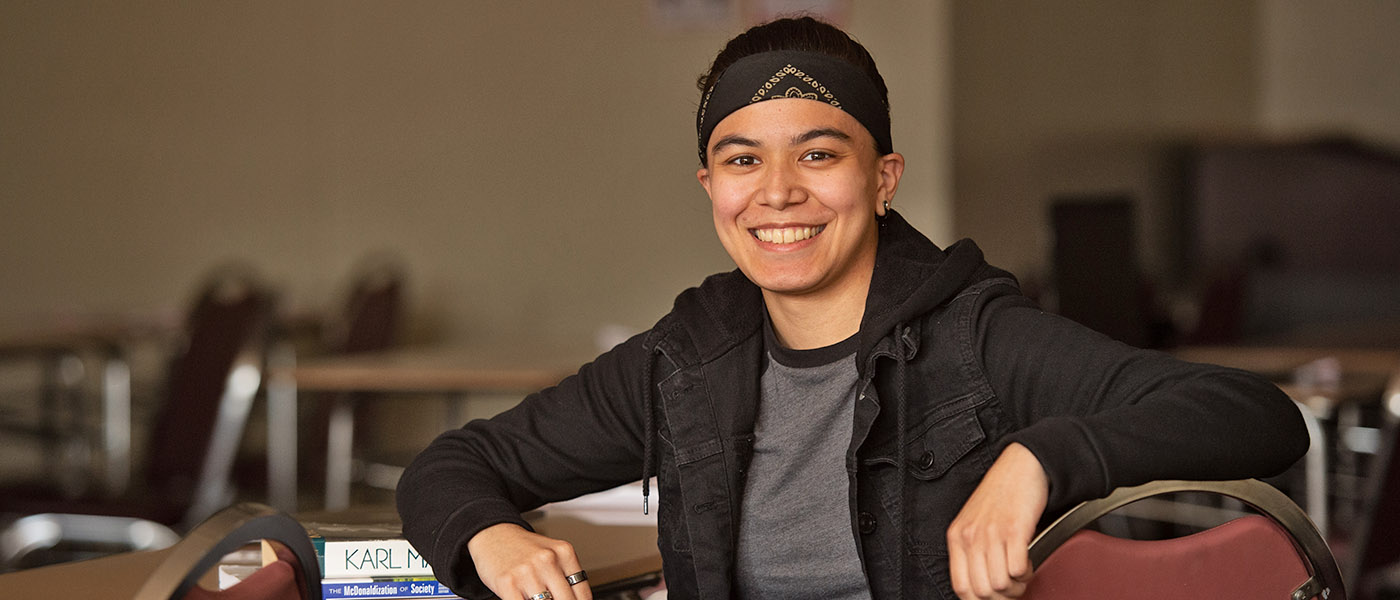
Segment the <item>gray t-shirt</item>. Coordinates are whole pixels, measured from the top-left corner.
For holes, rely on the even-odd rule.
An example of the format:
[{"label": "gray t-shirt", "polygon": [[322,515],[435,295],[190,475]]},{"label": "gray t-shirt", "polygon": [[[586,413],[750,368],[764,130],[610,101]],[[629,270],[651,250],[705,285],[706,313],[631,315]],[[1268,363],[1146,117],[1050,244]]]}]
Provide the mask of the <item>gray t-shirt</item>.
[{"label": "gray t-shirt", "polygon": [[768,364],[761,378],[761,396],[757,414],[753,457],[748,472],[740,515],[736,571],[738,590],[742,598],[776,598],[867,599],[871,597],[859,558],[852,529],[848,496],[849,484],[845,459],[851,438],[858,379],[855,361],[856,337],[825,348],[797,351],[780,347],[769,326],[767,332]]}]

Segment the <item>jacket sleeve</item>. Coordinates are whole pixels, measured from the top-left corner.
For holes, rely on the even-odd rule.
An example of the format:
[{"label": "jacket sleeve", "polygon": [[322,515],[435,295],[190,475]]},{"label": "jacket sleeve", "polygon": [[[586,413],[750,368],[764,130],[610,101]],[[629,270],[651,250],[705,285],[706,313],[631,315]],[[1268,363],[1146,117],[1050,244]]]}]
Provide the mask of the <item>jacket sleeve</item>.
[{"label": "jacket sleeve", "polygon": [[1306,452],[1310,441],[1297,406],[1275,386],[1250,372],[1180,361],[1165,353],[1132,348],[1064,318],[1043,312],[1021,296],[1003,296],[986,300],[975,323],[984,368],[994,391],[1018,427],[1002,443],[1019,442],[1032,451],[1045,469],[1051,485],[1047,511],[1059,511],[1077,502],[1106,495],[1117,487],[1137,485],[1158,479],[1233,479],[1269,476],[1284,471]]},{"label": "jacket sleeve", "polygon": [[406,539],[430,562],[438,579],[463,597],[492,597],[480,580],[465,546],[480,530],[498,523],[514,523],[529,528],[520,513],[542,505],[638,480],[642,470],[642,418],[639,398],[646,362],[640,334],[596,359],[554,387],[530,395],[518,405],[490,419],[472,421],[461,428],[441,434],[409,464],[398,483],[396,497]]}]

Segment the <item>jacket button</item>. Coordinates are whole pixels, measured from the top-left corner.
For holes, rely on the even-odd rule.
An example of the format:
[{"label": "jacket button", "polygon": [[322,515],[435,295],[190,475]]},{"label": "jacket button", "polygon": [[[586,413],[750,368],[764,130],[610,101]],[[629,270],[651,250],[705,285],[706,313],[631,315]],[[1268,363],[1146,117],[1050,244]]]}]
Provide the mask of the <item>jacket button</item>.
[{"label": "jacket button", "polygon": [[860,533],[867,535],[872,533],[876,528],[876,521],[873,515],[867,512],[860,512],[858,515],[858,525]]},{"label": "jacket button", "polygon": [[931,451],[926,451],[920,456],[918,466],[923,470],[929,470],[935,465],[935,453]]}]

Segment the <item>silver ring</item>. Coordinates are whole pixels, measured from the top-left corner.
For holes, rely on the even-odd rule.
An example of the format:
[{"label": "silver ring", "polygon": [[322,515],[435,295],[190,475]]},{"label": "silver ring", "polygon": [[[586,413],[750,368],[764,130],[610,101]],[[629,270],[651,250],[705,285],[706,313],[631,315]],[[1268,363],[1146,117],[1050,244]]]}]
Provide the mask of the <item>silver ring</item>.
[{"label": "silver ring", "polygon": [[529,600],[553,600],[553,595],[549,590],[544,591],[529,597]]},{"label": "silver ring", "polygon": [[587,581],[588,577],[585,570],[580,570],[580,571],[566,576],[566,581],[572,586],[582,582]]}]

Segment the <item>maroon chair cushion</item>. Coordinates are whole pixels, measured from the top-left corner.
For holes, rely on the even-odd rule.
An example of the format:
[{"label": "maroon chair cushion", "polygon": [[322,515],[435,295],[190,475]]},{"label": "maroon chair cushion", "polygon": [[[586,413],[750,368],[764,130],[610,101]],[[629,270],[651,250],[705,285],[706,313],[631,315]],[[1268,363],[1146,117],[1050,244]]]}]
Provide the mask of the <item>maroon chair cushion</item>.
[{"label": "maroon chair cushion", "polygon": [[1234,600],[1287,600],[1292,592],[1309,578],[1309,571],[1285,530],[1266,517],[1250,515],[1192,535],[1165,540],[1135,540],[1118,538],[1091,531],[1080,531],[1055,550],[1037,570],[1024,598],[1035,600],[1085,599],[1180,600],[1184,598],[1226,598]]}]

